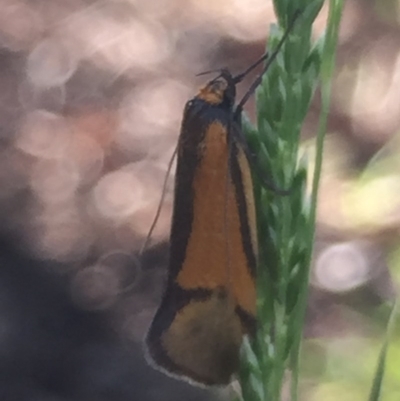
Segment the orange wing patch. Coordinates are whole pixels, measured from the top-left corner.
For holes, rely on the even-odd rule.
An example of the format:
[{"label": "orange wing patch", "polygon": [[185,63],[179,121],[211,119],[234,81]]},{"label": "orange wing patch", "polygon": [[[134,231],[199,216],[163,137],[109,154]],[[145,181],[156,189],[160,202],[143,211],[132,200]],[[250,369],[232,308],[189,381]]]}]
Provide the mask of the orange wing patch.
[{"label": "orange wing patch", "polygon": [[[256,299],[255,285],[243,246],[243,241],[240,223],[239,208],[236,198],[235,189],[228,172],[228,152],[226,127],[219,122],[214,122],[209,126],[204,141],[203,157],[197,169],[193,183],[194,197],[192,230],[187,247],[186,258],[181,270],[176,279],[177,283],[184,289],[194,289],[198,288],[215,289],[223,287],[230,293],[241,308],[254,316]],[[241,154],[241,163],[248,192],[248,202],[252,209],[251,216],[255,223],[255,214],[250,172],[245,155]],[[252,234],[256,238],[255,227]]]}]

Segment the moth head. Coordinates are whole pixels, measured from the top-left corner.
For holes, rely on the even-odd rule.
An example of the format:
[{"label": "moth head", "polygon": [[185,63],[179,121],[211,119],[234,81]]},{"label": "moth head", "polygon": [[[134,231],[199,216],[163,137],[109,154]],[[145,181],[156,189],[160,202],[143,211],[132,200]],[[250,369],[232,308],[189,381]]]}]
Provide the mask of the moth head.
[{"label": "moth head", "polygon": [[221,70],[220,74],[215,78],[207,83],[204,87],[201,88],[197,97],[212,105],[223,105],[232,109],[235,101],[236,91],[236,83],[231,73],[227,70]]}]

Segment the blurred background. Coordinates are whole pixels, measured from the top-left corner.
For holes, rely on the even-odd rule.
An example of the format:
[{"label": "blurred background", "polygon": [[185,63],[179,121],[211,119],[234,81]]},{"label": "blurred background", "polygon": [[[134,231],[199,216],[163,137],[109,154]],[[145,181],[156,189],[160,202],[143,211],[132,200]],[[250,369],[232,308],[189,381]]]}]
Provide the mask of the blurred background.
[{"label": "blurred background", "polygon": [[[274,20],[273,4],[267,0],[0,0],[0,399],[6,401],[120,401],[138,399],[146,401],[184,399],[197,401],[225,397],[224,393],[201,390],[162,375],[145,364],[141,342],[160,299],[165,273],[172,202],[173,173],[169,182],[162,211],[148,251],[138,260],[138,254],[155,214],[168,164],[177,140],[184,104],[206,80],[195,74],[214,68],[229,67],[235,74],[262,55],[269,26]],[[342,22],[319,205],[317,238],[306,329],[302,386],[303,400],[366,400],[392,300],[400,277],[400,60],[400,2],[396,0],[347,0]],[[400,336],[396,335],[390,348],[383,400],[400,400]],[[304,126],[304,150],[312,157],[320,104],[317,95]],[[316,39],[323,31],[327,13],[324,8],[315,25]],[[249,82],[244,82],[239,90],[242,94]],[[254,118],[251,101],[247,113]]]}]

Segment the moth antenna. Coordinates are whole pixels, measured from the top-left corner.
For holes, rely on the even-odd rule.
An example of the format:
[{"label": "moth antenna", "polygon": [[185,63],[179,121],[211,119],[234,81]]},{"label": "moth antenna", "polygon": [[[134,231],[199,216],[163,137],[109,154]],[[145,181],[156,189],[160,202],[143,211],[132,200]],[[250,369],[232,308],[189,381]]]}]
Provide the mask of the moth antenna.
[{"label": "moth antenna", "polygon": [[221,71],[224,69],[214,69],[206,71],[196,74],[196,76],[202,76],[207,75],[213,73],[220,73],[221,75]]},{"label": "moth antenna", "polygon": [[[279,53],[283,45],[294,26],[297,19],[301,13],[300,10],[297,10],[283,36],[279,42],[275,50],[268,59],[268,52],[257,61],[257,65],[265,59],[267,60],[265,65],[262,71],[253,82],[247,91],[238,104],[235,110],[234,117],[240,115],[243,109],[244,105],[260,84],[261,84],[263,76],[268,69]],[[240,77],[243,73],[239,75]],[[236,77],[233,79],[237,79]]]},{"label": "moth antenna", "polygon": [[250,66],[244,71],[233,78],[233,80],[235,84],[240,83],[249,72],[250,72],[269,57],[269,52],[266,52],[263,56]]}]

